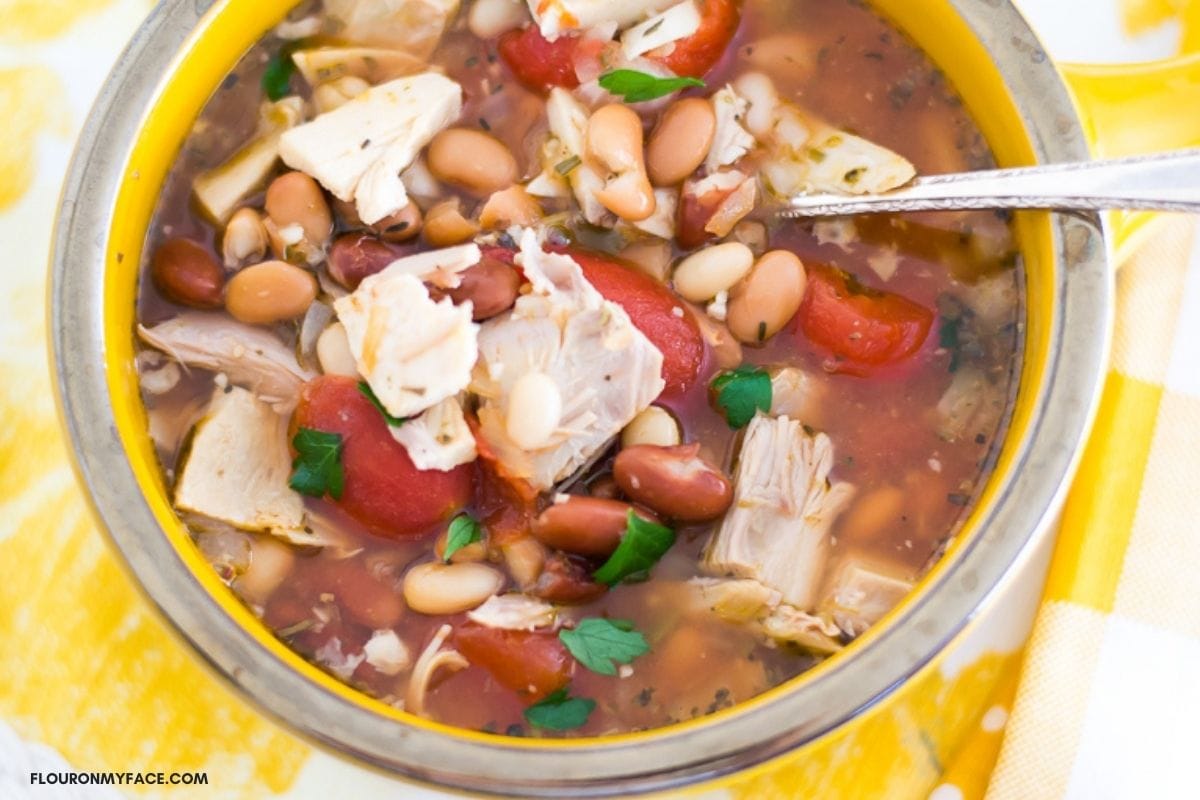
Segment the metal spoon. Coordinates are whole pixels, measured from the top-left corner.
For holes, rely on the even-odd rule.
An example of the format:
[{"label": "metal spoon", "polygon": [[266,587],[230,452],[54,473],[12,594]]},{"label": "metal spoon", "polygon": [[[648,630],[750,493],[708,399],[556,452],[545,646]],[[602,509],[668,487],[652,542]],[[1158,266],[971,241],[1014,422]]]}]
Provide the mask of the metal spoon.
[{"label": "metal spoon", "polygon": [[1200,148],[1139,157],[920,177],[891,192],[875,195],[847,196],[828,194],[811,194],[792,197],[778,213],[787,217],[816,217],[871,213],[933,210],[1026,209],[1082,210],[1129,209],[1200,213]]}]

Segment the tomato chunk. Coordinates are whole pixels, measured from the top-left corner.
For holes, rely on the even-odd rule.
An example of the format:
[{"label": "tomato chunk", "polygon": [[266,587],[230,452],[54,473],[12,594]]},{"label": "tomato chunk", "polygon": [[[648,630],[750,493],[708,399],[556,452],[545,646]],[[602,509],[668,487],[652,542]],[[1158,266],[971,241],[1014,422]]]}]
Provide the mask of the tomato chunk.
[{"label": "tomato chunk", "polygon": [[798,316],[800,327],[810,341],[830,351],[838,361],[831,371],[864,374],[874,368],[897,363],[915,353],[926,339],[931,328],[934,316],[932,311],[900,295],[865,287],[845,272],[824,267],[810,269],[808,288]]},{"label": "tomato chunk", "polygon": [[725,53],[739,26],[741,10],[738,0],[698,0],[701,13],[700,27],[691,36],[675,42],[672,50],[667,54],[654,59],[670,69],[678,75],[702,78],[712,69]]},{"label": "tomato chunk", "polygon": [[345,513],[377,534],[389,538],[408,538],[426,533],[461,509],[469,500],[472,492],[474,465],[465,464],[448,471],[420,470],[412,463],[404,447],[392,438],[382,414],[359,390],[357,381],[351,377],[327,375],[316,378],[304,386],[292,422],[292,430],[301,427],[341,434],[343,438],[342,463],[344,474],[344,490],[341,498],[332,502]]},{"label": "tomato chunk", "polygon": [[531,25],[523,30],[506,32],[498,39],[498,53],[520,83],[533,91],[548,92],[552,87],[576,88],[579,84],[574,62],[575,51],[580,39],[572,36],[561,36],[552,42],[544,38],[536,25]]},{"label": "tomato chunk", "polygon": [[666,384],[662,398],[679,397],[695,384],[704,359],[705,345],[697,323],[668,289],[647,276],[604,255],[576,249],[566,251],[581,265],[585,278],[607,299],[620,305],[628,314],[633,324],[664,354],[662,374]]},{"label": "tomato chunk", "polygon": [[455,646],[469,662],[486,670],[503,686],[516,692],[529,701],[536,701],[565,686],[570,680],[574,660],[556,635],[549,633],[495,629],[472,623],[467,623],[456,628],[454,634]]}]

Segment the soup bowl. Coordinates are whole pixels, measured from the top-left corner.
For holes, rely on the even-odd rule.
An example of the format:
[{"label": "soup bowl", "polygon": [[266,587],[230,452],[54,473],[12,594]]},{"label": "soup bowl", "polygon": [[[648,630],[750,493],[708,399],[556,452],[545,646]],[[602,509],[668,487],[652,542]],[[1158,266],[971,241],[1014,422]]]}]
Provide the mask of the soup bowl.
[{"label": "soup bowl", "polygon": [[[295,0],[165,0],[139,30],[104,87],[81,136],[65,188],[56,233],[50,303],[58,397],[79,473],[100,520],[147,596],[196,653],[253,702],[300,733],[350,758],[411,780],[467,791],[526,796],[623,796],[684,786],[727,787],[751,796],[800,794],[872,796],[924,789],[973,724],[1005,665],[1012,661],[1031,612],[1011,608],[1014,596],[1035,597],[1055,519],[1093,417],[1105,371],[1112,310],[1112,252],[1149,232],[1147,217],[1123,217],[1108,225],[1097,216],[1025,213],[1015,216],[1026,288],[1022,370],[1006,438],[987,488],[942,559],[887,617],[843,651],[810,671],[743,704],[697,720],[641,733],[560,741],[494,736],[454,728],[406,713],[346,686],[289,650],[235,597],[198,551],[171,505],[147,430],[134,359],[134,301],[145,233],[170,165],[207,98],[246,50],[287,13]],[[1195,91],[1191,61],[1125,70],[1074,68],[1075,97],[1019,13],[1005,0],[874,0],[876,9],[923,48],[961,94],[1002,166],[1064,161],[1188,143],[1193,131],[1163,115],[1167,92]],[[876,765],[867,774],[858,759],[869,750]]]}]

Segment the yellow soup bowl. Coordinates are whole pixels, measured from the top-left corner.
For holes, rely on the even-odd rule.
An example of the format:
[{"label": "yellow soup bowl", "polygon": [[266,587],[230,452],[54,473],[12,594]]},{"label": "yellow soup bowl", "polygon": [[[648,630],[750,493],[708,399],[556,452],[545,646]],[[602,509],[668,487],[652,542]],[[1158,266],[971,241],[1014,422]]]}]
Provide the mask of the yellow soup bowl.
[{"label": "yellow soup bowl", "polygon": [[[148,433],[134,361],[134,303],[144,238],[165,177],[205,102],[237,60],[295,4],[290,0],[165,0],[144,24],[108,79],[83,133],[67,182],[56,232],[51,299],[53,346],[61,414],[73,440],[76,465],[97,512],[139,584],[186,641],[244,695],[298,731],[350,757],[407,778],[461,790],[528,796],[624,796],[676,787],[725,787],[742,796],[897,796],[925,791],[971,729],[1018,647],[1045,564],[1049,534],[1093,416],[1106,361],[1112,309],[1111,251],[1149,232],[1146,216],[1122,216],[1107,230],[1099,217],[1027,213],[1016,215],[1027,289],[1023,366],[1009,432],[990,481],[954,544],[905,601],[860,639],[813,670],[736,707],[693,721],[643,733],[573,740],[534,740],[486,735],[430,722],[359,693],[297,656],[240,603],[203,558],[173,510]],[[1006,0],[875,0],[874,6],[925,50],[960,92],[1002,166],[1087,159],[1089,152],[1112,155],[1200,142],[1200,122],[1168,113],[1200,94],[1200,64],[1195,60],[1122,68],[1056,68],[1019,14]],[[1018,596],[1026,598],[1024,612],[1008,606]],[[1074,103],[1063,76],[1076,88]]]}]

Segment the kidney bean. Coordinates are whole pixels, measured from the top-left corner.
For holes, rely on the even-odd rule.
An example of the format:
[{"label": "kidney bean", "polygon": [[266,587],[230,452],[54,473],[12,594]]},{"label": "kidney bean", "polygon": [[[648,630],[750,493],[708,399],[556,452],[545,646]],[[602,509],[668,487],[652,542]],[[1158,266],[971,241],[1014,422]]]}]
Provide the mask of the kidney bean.
[{"label": "kidney bean", "polygon": [[341,235],[334,241],[329,251],[327,267],[330,277],[343,286],[352,290],[365,278],[382,270],[401,256],[398,252],[371,234],[358,232]]},{"label": "kidney bean", "polygon": [[[626,528],[628,512],[633,508],[630,504],[602,498],[571,495],[563,502],[556,503],[546,508],[533,521],[531,531],[535,538],[550,547],[589,557],[606,558],[615,550]],[[639,516],[652,521],[652,515],[635,508]]]},{"label": "kidney bean", "polygon": [[222,292],[225,276],[224,270],[204,247],[190,240],[181,238],[168,240],[158,247],[153,257],[151,265],[151,276],[158,289],[171,301],[184,305],[199,308],[216,308],[222,305]]},{"label": "kidney bean", "polygon": [[498,315],[512,307],[518,295],[521,282],[520,274],[511,266],[491,256],[484,255],[479,263],[462,273],[460,286],[446,292],[456,304],[471,300],[473,309],[472,316],[475,321],[482,321]]},{"label": "kidney bean", "polygon": [[562,604],[582,604],[590,602],[604,594],[608,587],[593,580],[591,576],[591,566],[585,559],[556,551],[548,557],[536,582],[528,591],[532,595],[551,602]]},{"label": "kidney bean", "polygon": [[700,522],[712,520],[724,513],[732,501],[732,488],[730,482],[718,468],[699,456],[699,442],[669,447],[650,445],[637,445],[622,450],[614,460],[613,474],[616,481],[630,498],[669,518],[687,522]]}]

